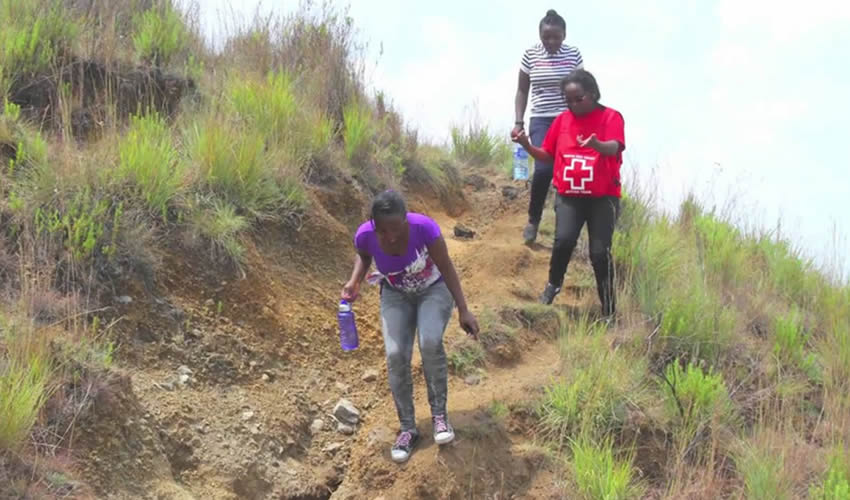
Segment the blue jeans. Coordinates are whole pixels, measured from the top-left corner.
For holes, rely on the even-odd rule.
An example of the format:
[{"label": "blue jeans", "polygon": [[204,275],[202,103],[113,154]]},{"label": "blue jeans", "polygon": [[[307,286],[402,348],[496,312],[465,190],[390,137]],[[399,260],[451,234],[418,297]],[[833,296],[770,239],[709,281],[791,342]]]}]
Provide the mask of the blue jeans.
[{"label": "blue jeans", "polygon": [[[543,209],[548,191],[553,179],[553,163],[544,163],[534,160],[534,171],[531,184],[530,200],[528,212],[529,222],[536,225],[540,223],[542,216]],[[539,147],[541,146],[549,129],[556,117],[531,117],[529,125],[529,137],[533,145]]]},{"label": "blue jeans", "polygon": [[440,281],[418,293],[405,293],[385,284],[381,289],[381,307],[382,329],[386,353],[389,382],[402,430],[412,432],[416,427],[411,365],[415,333],[418,329],[419,348],[427,387],[428,398],[432,416],[446,414],[447,394],[447,359],[443,344],[443,334],[454,309],[454,300],[445,283]]}]

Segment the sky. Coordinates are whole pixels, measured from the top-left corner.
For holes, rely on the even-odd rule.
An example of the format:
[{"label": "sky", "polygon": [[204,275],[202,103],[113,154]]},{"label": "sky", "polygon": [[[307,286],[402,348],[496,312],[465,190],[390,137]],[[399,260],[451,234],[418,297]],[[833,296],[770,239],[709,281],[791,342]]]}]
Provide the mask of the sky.
[{"label": "sky", "polygon": [[[537,26],[547,9],[554,8],[567,20],[567,44],[580,48],[586,67],[599,81],[603,103],[622,112],[626,122],[625,189],[636,182],[655,192],[663,209],[674,210],[688,192],[732,215],[740,226],[778,229],[821,265],[850,272],[850,190],[845,149],[850,139],[850,35],[850,2],[821,0],[657,0],[645,3],[628,0],[565,1],[445,0],[356,0],[331,4],[348,11],[366,48],[366,77],[371,88],[384,91],[409,123],[434,142],[446,142],[450,126],[476,117],[506,137],[514,121],[513,106],[519,62],[524,50],[538,41]],[[256,11],[286,14],[298,8],[299,1],[196,0],[204,29],[212,39],[221,39],[221,20],[249,20]]]}]

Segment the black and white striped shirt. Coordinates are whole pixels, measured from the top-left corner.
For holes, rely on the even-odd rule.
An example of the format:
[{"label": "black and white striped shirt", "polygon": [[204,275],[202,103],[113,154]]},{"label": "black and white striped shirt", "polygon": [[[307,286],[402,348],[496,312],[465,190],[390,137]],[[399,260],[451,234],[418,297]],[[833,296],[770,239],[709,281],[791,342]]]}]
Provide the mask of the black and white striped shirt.
[{"label": "black and white striped shirt", "polygon": [[524,52],[521,63],[521,71],[529,75],[530,80],[531,108],[530,117],[548,117],[557,116],[567,108],[559,84],[563,77],[575,69],[583,66],[582,56],[578,48],[562,44],[560,50],[555,54],[548,54],[542,43],[538,43]]}]

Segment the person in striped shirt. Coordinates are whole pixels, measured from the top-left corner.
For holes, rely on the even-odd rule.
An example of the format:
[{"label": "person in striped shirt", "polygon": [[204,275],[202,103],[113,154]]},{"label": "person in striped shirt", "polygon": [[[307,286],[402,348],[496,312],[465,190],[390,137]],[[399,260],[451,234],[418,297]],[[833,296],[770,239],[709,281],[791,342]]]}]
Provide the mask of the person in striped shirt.
[{"label": "person in striped shirt", "polygon": [[[549,10],[539,24],[540,42],[525,51],[522,58],[515,101],[516,122],[511,135],[515,139],[524,129],[524,117],[528,102],[529,92],[531,96],[531,107],[528,134],[533,144],[539,147],[555,118],[567,108],[561,91],[560,84],[563,78],[574,70],[583,68],[583,59],[578,48],[564,44],[566,33],[566,22],[555,10]],[[527,244],[535,241],[547,194],[553,178],[553,164],[535,160],[528,214],[528,223],[523,232],[523,238]]]}]

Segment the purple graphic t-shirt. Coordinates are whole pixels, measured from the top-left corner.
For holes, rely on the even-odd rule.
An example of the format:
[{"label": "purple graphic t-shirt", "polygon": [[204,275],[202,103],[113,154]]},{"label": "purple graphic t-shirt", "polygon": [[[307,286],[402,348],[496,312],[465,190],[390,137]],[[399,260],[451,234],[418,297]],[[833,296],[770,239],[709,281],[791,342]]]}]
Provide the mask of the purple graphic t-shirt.
[{"label": "purple graphic t-shirt", "polygon": [[372,256],[378,271],[378,276],[370,276],[369,282],[373,282],[383,279],[390,285],[399,290],[406,292],[417,292],[423,290],[440,280],[441,274],[431,258],[427,246],[441,236],[440,226],[431,218],[421,214],[409,212],[407,218],[410,233],[408,243],[407,252],[403,255],[388,255],[381,250],[378,240],[376,231],[371,220],[364,223],[359,227],[355,235],[354,242],[358,251]]}]

